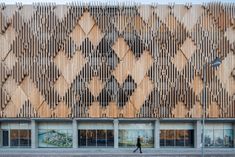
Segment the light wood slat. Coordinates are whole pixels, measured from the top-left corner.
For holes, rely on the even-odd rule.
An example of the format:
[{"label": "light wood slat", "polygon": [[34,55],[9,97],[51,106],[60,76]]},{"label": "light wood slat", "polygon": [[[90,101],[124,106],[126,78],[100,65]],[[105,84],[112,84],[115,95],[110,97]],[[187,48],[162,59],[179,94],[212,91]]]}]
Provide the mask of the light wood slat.
[{"label": "light wood slat", "polygon": [[1,5],[0,12],[0,52],[1,66],[0,72],[1,78],[0,82],[1,92],[0,117],[114,117],[190,118],[201,118],[203,99],[203,65],[219,57],[223,60],[219,68],[206,67],[206,100],[207,117],[219,118],[224,117],[235,118],[234,100],[235,84],[235,55],[234,51],[235,33],[235,5],[212,2],[201,5],[193,5],[189,4],[179,5],[170,4],[166,5],[135,5],[131,6],[119,5],[112,7],[105,5],[74,3],[63,5],[57,5],[53,3],[40,3],[32,5],[23,5],[19,3],[15,5]]}]

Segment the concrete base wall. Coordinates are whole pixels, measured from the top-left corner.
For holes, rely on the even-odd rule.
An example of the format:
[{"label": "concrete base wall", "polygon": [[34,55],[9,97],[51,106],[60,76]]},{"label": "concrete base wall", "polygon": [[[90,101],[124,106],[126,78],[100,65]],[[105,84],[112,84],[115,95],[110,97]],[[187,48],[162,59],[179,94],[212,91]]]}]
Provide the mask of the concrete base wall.
[{"label": "concrete base wall", "polygon": [[160,148],[160,124],[159,120],[155,120],[154,129],[154,148]]},{"label": "concrete base wall", "polygon": [[114,148],[118,148],[118,135],[119,137],[118,128],[119,123],[118,119],[116,119],[113,121],[114,127]]},{"label": "concrete base wall", "polygon": [[38,147],[38,126],[36,121],[34,120],[32,120],[31,123],[31,148],[33,148],[33,149]]},{"label": "concrete base wall", "polygon": [[78,148],[78,122],[74,119],[72,124],[73,126],[73,148]]},{"label": "concrete base wall", "polygon": [[202,131],[202,125],[200,120],[199,120],[195,122],[194,127],[194,144],[195,148],[201,148],[201,145],[202,141],[201,143]]}]

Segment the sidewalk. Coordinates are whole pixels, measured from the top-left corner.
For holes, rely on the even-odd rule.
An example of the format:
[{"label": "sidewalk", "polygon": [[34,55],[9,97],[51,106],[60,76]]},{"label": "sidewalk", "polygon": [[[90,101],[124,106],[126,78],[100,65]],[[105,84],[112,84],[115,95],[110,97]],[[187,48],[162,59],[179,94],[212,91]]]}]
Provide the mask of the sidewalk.
[{"label": "sidewalk", "polygon": [[[79,156],[88,157],[124,157],[128,156],[159,157],[197,157],[201,156],[201,151],[200,149],[188,148],[171,148],[151,149],[147,148],[143,149],[143,153],[142,154],[138,153],[132,153],[133,149],[127,148],[129,149],[123,148],[116,149],[110,148],[102,148],[104,149],[90,148],[66,149],[62,148],[62,149],[55,148],[55,149],[51,148],[26,149],[19,148],[13,149],[2,149],[1,147],[0,152],[0,157],[32,157],[30,156],[39,157],[64,157],[62,156],[71,157]],[[216,148],[212,149],[205,149],[205,151],[206,157],[235,157],[235,148],[227,149],[220,149]]]}]

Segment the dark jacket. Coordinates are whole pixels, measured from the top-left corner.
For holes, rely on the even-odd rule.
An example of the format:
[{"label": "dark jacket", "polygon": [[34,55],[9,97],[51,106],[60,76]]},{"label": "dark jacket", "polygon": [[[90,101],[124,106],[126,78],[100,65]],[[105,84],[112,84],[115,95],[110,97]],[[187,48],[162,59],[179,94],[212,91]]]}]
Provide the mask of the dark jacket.
[{"label": "dark jacket", "polygon": [[141,147],[141,142],[139,136],[137,139],[137,144],[136,145],[137,147]]}]

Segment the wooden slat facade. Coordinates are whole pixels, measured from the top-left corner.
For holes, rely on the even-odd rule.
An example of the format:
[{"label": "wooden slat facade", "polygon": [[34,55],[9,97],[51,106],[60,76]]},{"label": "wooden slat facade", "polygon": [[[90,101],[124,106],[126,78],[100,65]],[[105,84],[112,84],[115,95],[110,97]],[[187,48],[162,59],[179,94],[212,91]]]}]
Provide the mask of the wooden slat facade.
[{"label": "wooden slat facade", "polygon": [[[176,5],[172,4],[166,5],[125,5],[121,4],[113,5],[74,3],[63,5],[58,5],[50,3],[39,3],[31,5],[23,5],[19,3],[15,5],[7,5],[0,3],[0,10],[0,118],[7,117],[71,117],[125,117],[132,118],[136,117],[153,118],[194,118],[201,117],[203,100],[203,90],[206,90],[206,116],[212,118],[235,118],[235,3],[209,3],[201,5]],[[206,67],[206,89],[203,85],[203,65],[212,61],[217,57],[222,58],[222,63],[218,68]]]}]

